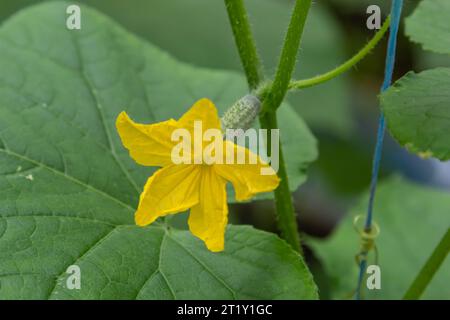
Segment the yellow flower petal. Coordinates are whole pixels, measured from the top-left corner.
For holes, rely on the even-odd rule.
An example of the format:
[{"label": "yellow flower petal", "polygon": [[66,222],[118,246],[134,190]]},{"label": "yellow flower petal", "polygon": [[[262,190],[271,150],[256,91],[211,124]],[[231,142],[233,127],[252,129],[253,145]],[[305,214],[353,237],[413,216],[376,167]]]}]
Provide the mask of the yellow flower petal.
[{"label": "yellow flower petal", "polygon": [[132,158],[139,164],[147,166],[164,166],[172,164],[171,155],[172,148],[177,143],[171,142],[171,137],[173,130],[178,128],[175,120],[171,119],[167,121],[147,125],[143,124],[138,124],[132,121],[126,113],[122,111],[119,115],[116,121],[116,126],[123,144],[129,151]]},{"label": "yellow flower petal", "polygon": [[[225,160],[222,164],[214,164],[215,170],[219,175],[233,184],[236,200],[240,201],[244,201],[249,199],[258,193],[272,191],[277,188],[280,181],[275,171],[256,154],[252,152],[248,149],[237,145],[229,141],[224,142],[225,148],[234,148],[234,159],[233,164],[227,164]],[[238,153],[245,155],[245,163],[240,165],[237,161]],[[263,167],[265,171],[272,173],[264,175],[260,173]],[[249,159],[253,158],[256,160],[254,164],[250,163]]]},{"label": "yellow flower petal", "polygon": [[202,166],[200,186],[200,203],[194,206],[191,210],[188,222],[190,230],[194,235],[203,240],[210,251],[216,252],[224,250],[224,236],[228,218],[228,211],[226,193],[226,181],[217,174],[212,166]]},{"label": "yellow flower petal", "polygon": [[[227,180],[232,182],[236,191],[236,200],[247,200],[257,193],[271,191],[278,186],[279,180],[272,168],[261,160],[256,154],[245,148],[226,141],[223,149],[219,143],[219,151],[214,148],[210,150],[211,144],[206,145],[207,155],[213,159],[219,158],[213,165],[187,164],[174,164],[171,158],[174,147],[180,146],[178,141],[172,142],[172,135],[176,129],[187,129],[187,133],[193,134],[194,141],[189,140],[189,144],[194,147],[194,153],[190,149],[188,156],[194,159],[203,155],[203,148],[202,133],[209,129],[220,129],[221,125],[216,108],[209,99],[200,99],[178,121],[170,120],[150,125],[138,124],[132,121],[124,111],[120,114],[116,123],[119,134],[125,147],[130,151],[130,155],[140,164],[151,166],[164,166],[148,179],[140,198],[138,209],[135,215],[136,225],[144,226],[153,222],[159,217],[191,209],[188,223],[192,233],[204,241],[209,250],[216,252],[224,250],[224,238],[228,217],[226,190]],[[228,146],[235,152],[234,162],[230,163],[226,160]],[[239,154],[244,155],[243,162],[235,161],[240,159]],[[201,122],[201,132],[196,131]],[[220,158],[224,160],[223,164],[219,164]],[[212,145],[216,147],[217,138]],[[218,138],[222,142],[222,134]],[[266,175],[261,172],[264,168]]]},{"label": "yellow flower petal", "polygon": [[148,180],[140,197],[138,209],[135,215],[135,221],[137,225],[144,226],[153,222],[159,217],[184,211],[199,203],[199,186],[201,174],[201,167],[190,165],[171,165],[156,171]]},{"label": "yellow flower petal", "polygon": [[213,102],[206,98],[203,98],[194,103],[194,104],[178,121],[179,126],[186,129],[191,130],[193,129],[195,121],[201,121],[203,131],[212,128],[219,129],[221,128],[220,119],[218,115],[217,109],[213,103]]}]

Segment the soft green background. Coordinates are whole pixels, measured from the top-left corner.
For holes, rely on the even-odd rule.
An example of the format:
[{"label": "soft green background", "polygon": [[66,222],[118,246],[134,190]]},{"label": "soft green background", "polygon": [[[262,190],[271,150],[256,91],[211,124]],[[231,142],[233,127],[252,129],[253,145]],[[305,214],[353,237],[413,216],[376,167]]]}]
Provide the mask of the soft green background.
[{"label": "soft green background", "polygon": [[[371,299],[401,299],[420,269],[423,265],[450,225],[450,198],[449,193],[415,184],[398,177],[394,177],[387,180],[379,186],[374,209],[376,223],[381,227],[380,235],[376,240],[379,256],[377,263],[373,252],[371,253],[368,264],[378,264],[381,270],[381,290],[364,290],[364,297]],[[350,298],[355,287],[359,269],[355,260],[355,255],[359,248],[358,234],[353,227],[353,218],[364,213],[367,205],[367,193],[352,210],[350,214],[328,241],[310,241],[324,263],[333,298],[338,299]],[[450,299],[450,289],[448,285],[450,281],[450,259],[447,259],[443,264],[426,290],[423,299]]]},{"label": "soft green background", "polygon": [[[1,149],[14,152],[0,158],[1,219],[0,224],[0,296],[23,297],[67,297],[72,294],[64,290],[64,267],[76,259],[90,272],[86,279],[94,284],[76,297],[131,298],[150,298],[185,297],[216,297],[314,298],[313,285],[303,263],[275,236],[244,227],[231,227],[227,234],[229,246],[220,260],[205,253],[203,244],[182,231],[167,233],[159,228],[135,237],[141,230],[119,225],[131,223],[132,209],[121,204],[135,205],[139,188],[152,170],[136,166],[123,151],[112,126],[115,115],[127,105],[135,120],[154,121],[170,116],[177,117],[189,106],[184,103],[205,95],[213,97],[222,111],[245,91],[245,84],[222,0],[132,0],[84,1],[110,16],[122,26],[172,55],[179,63],[152,46],[149,60],[160,61],[149,71],[138,51],[126,49],[118,55],[111,44],[117,40],[106,31],[84,39],[80,52],[59,28],[46,28],[47,18],[36,11],[26,22],[3,28],[0,56]],[[306,170],[317,154],[314,139],[299,114],[319,139],[320,157],[309,171],[308,183],[297,192],[294,198],[302,229],[313,235],[326,235],[347,211],[357,194],[367,187],[378,107],[377,96],[382,75],[385,48],[383,44],[347,75],[319,87],[289,95],[290,106],[283,106],[281,122],[287,145],[292,189],[306,180]],[[448,191],[425,190],[404,180],[392,179],[381,187],[376,216],[383,229],[379,244],[383,273],[383,289],[375,298],[399,298],[429,253],[448,222],[442,212],[448,212]],[[302,78],[329,70],[351,55],[374,34],[365,28],[365,9],[368,4],[379,4],[386,14],[386,1],[330,1],[314,2],[299,57],[296,77]],[[323,264],[308,255],[307,259],[319,285],[321,297],[348,297],[356,282],[354,258],[358,241],[347,219],[328,243],[318,246],[311,242]],[[292,2],[287,0],[246,0],[251,20],[268,75],[274,72]],[[449,55],[428,53],[405,37],[401,25],[395,80],[410,70],[419,72],[432,67],[450,66]],[[420,181],[430,177],[430,164],[402,151],[387,139],[382,173],[398,170]],[[274,231],[273,205],[264,202],[232,207],[231,221],[245,222]],[[407,31],[413,40],[441,52],[443,42],[427,36],[428,31],[419,33],[422,12],[407,20]],[[425,298],[449,298],[450,294],[440,284],[448,282],[445,272],[449,270],[448,261],[426,293]],[[0,20],[4,20],[22,7],[39,2],[34,0],[2,0],[0,4]],[[108,135],[98,120],[92,95],[100,100]],[[195,283],[180,280],[179,273],[186,269],[200,276]],[[435,14],[429,26],[438,25],[445,32],[448,19]],[[426,11],[436,5],[446,5],[446,0],[426,0],[422,6]],[[83,80],[66,68],[80,69],[78,54],[83,56]],[[248,278],[261,285],[250,291],[239,286]],[[420,1],[405,1],[404,15],[408,16]],[[409,101],[411,95],[391,96],[392,101]],[[186,264],[170,269],[179,254]],[[354,214],[363,212],[367,198],[362,199]],[[421,235],[419,240],[410,237],[406,227]],[[448,126],[439,129],[444,146]],[[188,286],[200,284],[202,289],[193,293]],[[161,296],[152,296],[153,288],[158,288]],[[407,271],[397,273],[397,263]],[[133,37],[126,34],[123,38],[134,43]],[[108,149],[109,139],[116,155]],[[131,267],[123,261],[137,261]],[[64,24],[62,13],[57,24]],[[159,265],[151,264],[161,256]],[[170,250],[162,250],[163,241]],[[184,246],[176,246],[181,238]],[[324,267],[328,275],[320,274]],[[271,252],[261,251],[268,246]]]}]

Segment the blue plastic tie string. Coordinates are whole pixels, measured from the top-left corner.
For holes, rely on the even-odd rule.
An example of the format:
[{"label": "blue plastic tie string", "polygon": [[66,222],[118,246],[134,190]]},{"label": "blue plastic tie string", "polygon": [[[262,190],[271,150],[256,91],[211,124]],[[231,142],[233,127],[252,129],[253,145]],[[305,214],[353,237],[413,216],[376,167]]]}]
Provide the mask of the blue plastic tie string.
[{"label": "blue plastic tie string", "polygon": [[[401,15],[403,4],[403,0],[393,0],[391,10],[391,16],[390,31],[387,50],[385,67],[384,80],[381,88],[381,92],[386,91],[390,86],[392,82],[393,70],[394,70],[396,53],[397,39],[398,32]],[[363,231],[370,232],[372,227],[373,213],[373,208],[382,154],[383,145],[386,127],[384,114],[381,112],[379,117],[375,149],[373,159],[369,201],[366,219]],[[356,291],[355,297],[358,301],[361,297],[361,286],[363,281],[367,263],[367,252],[361,252],[359,267],[358,285]]]}]

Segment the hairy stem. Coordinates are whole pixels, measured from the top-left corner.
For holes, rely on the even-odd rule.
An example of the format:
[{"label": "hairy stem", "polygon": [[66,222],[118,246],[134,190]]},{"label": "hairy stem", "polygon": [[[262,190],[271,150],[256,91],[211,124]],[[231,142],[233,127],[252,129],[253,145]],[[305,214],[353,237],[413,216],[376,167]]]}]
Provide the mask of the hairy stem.
[{"label": "hairy stem", "polygon": [[[311,0],[297,0],[292,15],[285,39],[277,71],[273,84],[264,96],[259,96],[262,101],[263,107],[263,111],[266,105],[266,113],[261,111],[260,119],[261,127],[267,129],[274,129],[278,128],[277,120],[275,112],[283,100],[287,90],[295,64],[297,54],[307,15],[311,5]],[[256,89],[261,82],[262,78],[260,74],[260,63],[248,21],[244,5],[242,0],[225,0],[226,6],[241,60],[245,71],[250,89]],[[301,253],[300,239],[289,186],[288,179],[283,156],[282,147],[280,142],[279,168],[278,175],[281,180],[280,184],[274,192],[277,216],[277,224],[283,238],[297,251]],[[269,137],[267,151],[271,150]]]},{"label": "hairy stem", "polygon": [[[260,121],[262,129],[273,129],[278,127],[276,111],[285,97],[295,64],[306,20],[311,4],[311,0],[297,0],[295,4],[285,39],[274,81],[268,90],[262,95],[263,103],[262,111],[260,115]],[[302,253],[296,217],[294,210],[282,148],[280,143],[279,168],[278,175],[281,180],[279,186],[274,192],[277,215],[277,224],[283,238],[297,251]],[[270,141],[267,142],[267,150],[271,150]]]},{"label": "hairy stem", "polygon": [[[282,147],[280,142],[279,149],[279,169],[277,174],[280,179],[280,183],[278,187],[274,192],[275,198],[275,203],[277,215],[277,225],[282,237],[290,244],[292,248],[301,254],[303,254],[300,244],[300,238],[290,190],[288,180],[283,153]],[[278,128],[276,113],[274,110],[260,115],[260,123],[262,128],[269,129],[274,129]],[[271,149],[271,140],[270,142],[271,135],[269,134],[267,139],[267,152],[269,153]]]},{"label": "hairy stem", "polygon": [[445,259],[448,254],[450,250],[450,229],[447,229],[447,231],[425,264],[422,268],[417,276],[405,294],[403,299],[410,300],[414,300],[419,299],[422,294]]},{"label": "hairy stem", "polygon": [[297,55],[301,40],[306,20],[311,4],[311,0],[296,0],[296,1],[285,38],[280,58],[274,80],[269,91],[268,92],[263,103],[262,112],[267,112],[271,110],[276,110],[280,105],[284,98],[288,88],[296,62]]},{"label": "hairy stem", "polygon": [[308,79],[292,81],[289,85],[289,89],[300,89],[309,87],[317,85],[330,80],[349,70],[351,68],[364,58],[380,41],[383,37],[386,32],[389,28],[390,22],[390,17],[388,17],[381,28],[369,42],[356,54],[351,58],[344,63],[332,70],[323,74]]},{"label": "hairy stem", "polygon": [[225,3],[230,23],[243,67],[244,69],[249,87],[252,90],[258,86],[262,79],[262,69],[259,56],[258,55],[254,39],[252,35],[251,29],[243,2],[243,0],[225,0]]}]

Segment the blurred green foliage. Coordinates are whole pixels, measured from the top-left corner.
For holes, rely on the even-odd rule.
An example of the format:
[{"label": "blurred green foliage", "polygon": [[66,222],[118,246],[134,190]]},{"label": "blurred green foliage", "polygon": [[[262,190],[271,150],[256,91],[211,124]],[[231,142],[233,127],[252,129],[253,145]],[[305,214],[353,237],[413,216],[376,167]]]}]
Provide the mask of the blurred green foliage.
[{"label": "blurred green foliage", "polygon": [[[365,290],[364,297],[372,299],[401,299],[418,272],[450,225],[450,198],[447,192],[418,185],[398,177],[394,177],[387,180],[379,186],[374,209],[376,222],[381,226],[381,231],[376,241],[378,252],[378,261],[375,260],[374,251],[370,255],[369,264],[378,264],[381,269],[381,290]],[[359,237],[352,224],[354,216],[364,214],[367,204],[368,195],[365,194],[329,240],[321,241],[310,241],[318,255],[325,264],[325,270],[329,276],[328,283],[332,298],[338,299],[351,298],[357,282],[358,267],[355,261],[355,256],[359,249]],[[450,299],[448,284],[450,280],[450,259],[446,260],[424,294],[424,299]]]},{"label": "blurred green foliage", "polygon": [[[376,119],[379,110],[377,97],[383,71],[385,49],[383,44],[348,74],[318,87],[290,94],[288,100],[294,108],[305,120],[319,138],[320,146],[320,157],[310,170],[312,183],[296,194],[297,207],[307,208],[310,200],[304,196],[306,189],[320,185],[321,191],[315,200],[323,206],[312,213],[318,221],[324,225],[338,219],[333,215],[338,210],[342,216],[354,196],[366,188],[369,180]],[[205,67],[241,71],[241,67],[228,22],[223,2],[219,0],[98,0],[85,0],[80,2],[89,4],[110,16],[129,31],[142,37],[175,56],[178,60]],[[372,36],[373,32],[365,28],[366,7],[377,3],[385,14],[389,10],[390,0],[331,0],[315,2],[308,19],[304,41],[300,52],[295,78],[302,78],[312,76],[331,69],[348,58]],[[246,0],[258,47],[263,58],[268,77],[273,74],[289,18],[292,0]],[[337,269],[329,272],[337,278],[341,276],[346,285],[335,283],[334,296],[342,297],[350,292],[356,280],[355,275],[347,272],[357,248],[357,240],[351,232],[348,218],[340,232],[332,239],[336,242],[317,247],[320,253],[327,253],[331,257],[324,259],[326,268],[336,263]],[[403,193],[419,194],[418,187],[399,180],[390,180],[382,189],[380,198],[380,221],[390,223],[384,212],[389,212],[394,207],[402,212],[401,216],[406,219],[410,210],[420,220],[420,213],[431,211],[434,218],[438,216],[437,210],[425,199],[422,205],[409,201],[404,204],[396,203],[388,194],[392,192],[402,198]],[[401,30],[399,41],[399,57],[396,68],[396,79],[409,70],[420,71],[429,67],[450,65],[449,56],[425,52],[417,45],[410,43]],[[239,220],[269,229],[273,229],[270,207],[266,202],[232,207],[246,213]],[[397,157],[402,151],[388,140],[384,166],[403,170],[408,167],[408,160],[416,158]],[[381,238],[381,246],[386,247],[383,259],[404,259],[402,266],[409,257],[397,257],[391,244],[398,240],[394,237],[399,233],[408,236],[403,229],[396,230],[387,228],[385,238]],[[33,0],[1,0],[0,5],[0,22],[21,8],[41,1]],[[405,242],[409,251],[416,245],[420,253],[420,259],[414,256],[411,260],[416,270],[429,251],[432,241],[407,238]],[[401,278],[401,288],[392,288],[396,283],[388,284],[389,297],[399,297],[403,288],[413,275],[413,270],[408,270],[405,277],[392,271],[389,263],[387,279]],[[404,16],[408,16],[420,1],[412,0],[405,2]],[[361,213],[364,209],[365,198],[354,212]],[[322,267],[315,259],[312,269],[320,271]],[[434,191],[427,190],[432,200],[436,198]],[[432,290],[427,297],[438,297]],[[307,216],[309,212],[301,212],[300,218]],[[412,166],[411,172],[420,170]],[[423,211],[415,210],[415,204]]]}]

